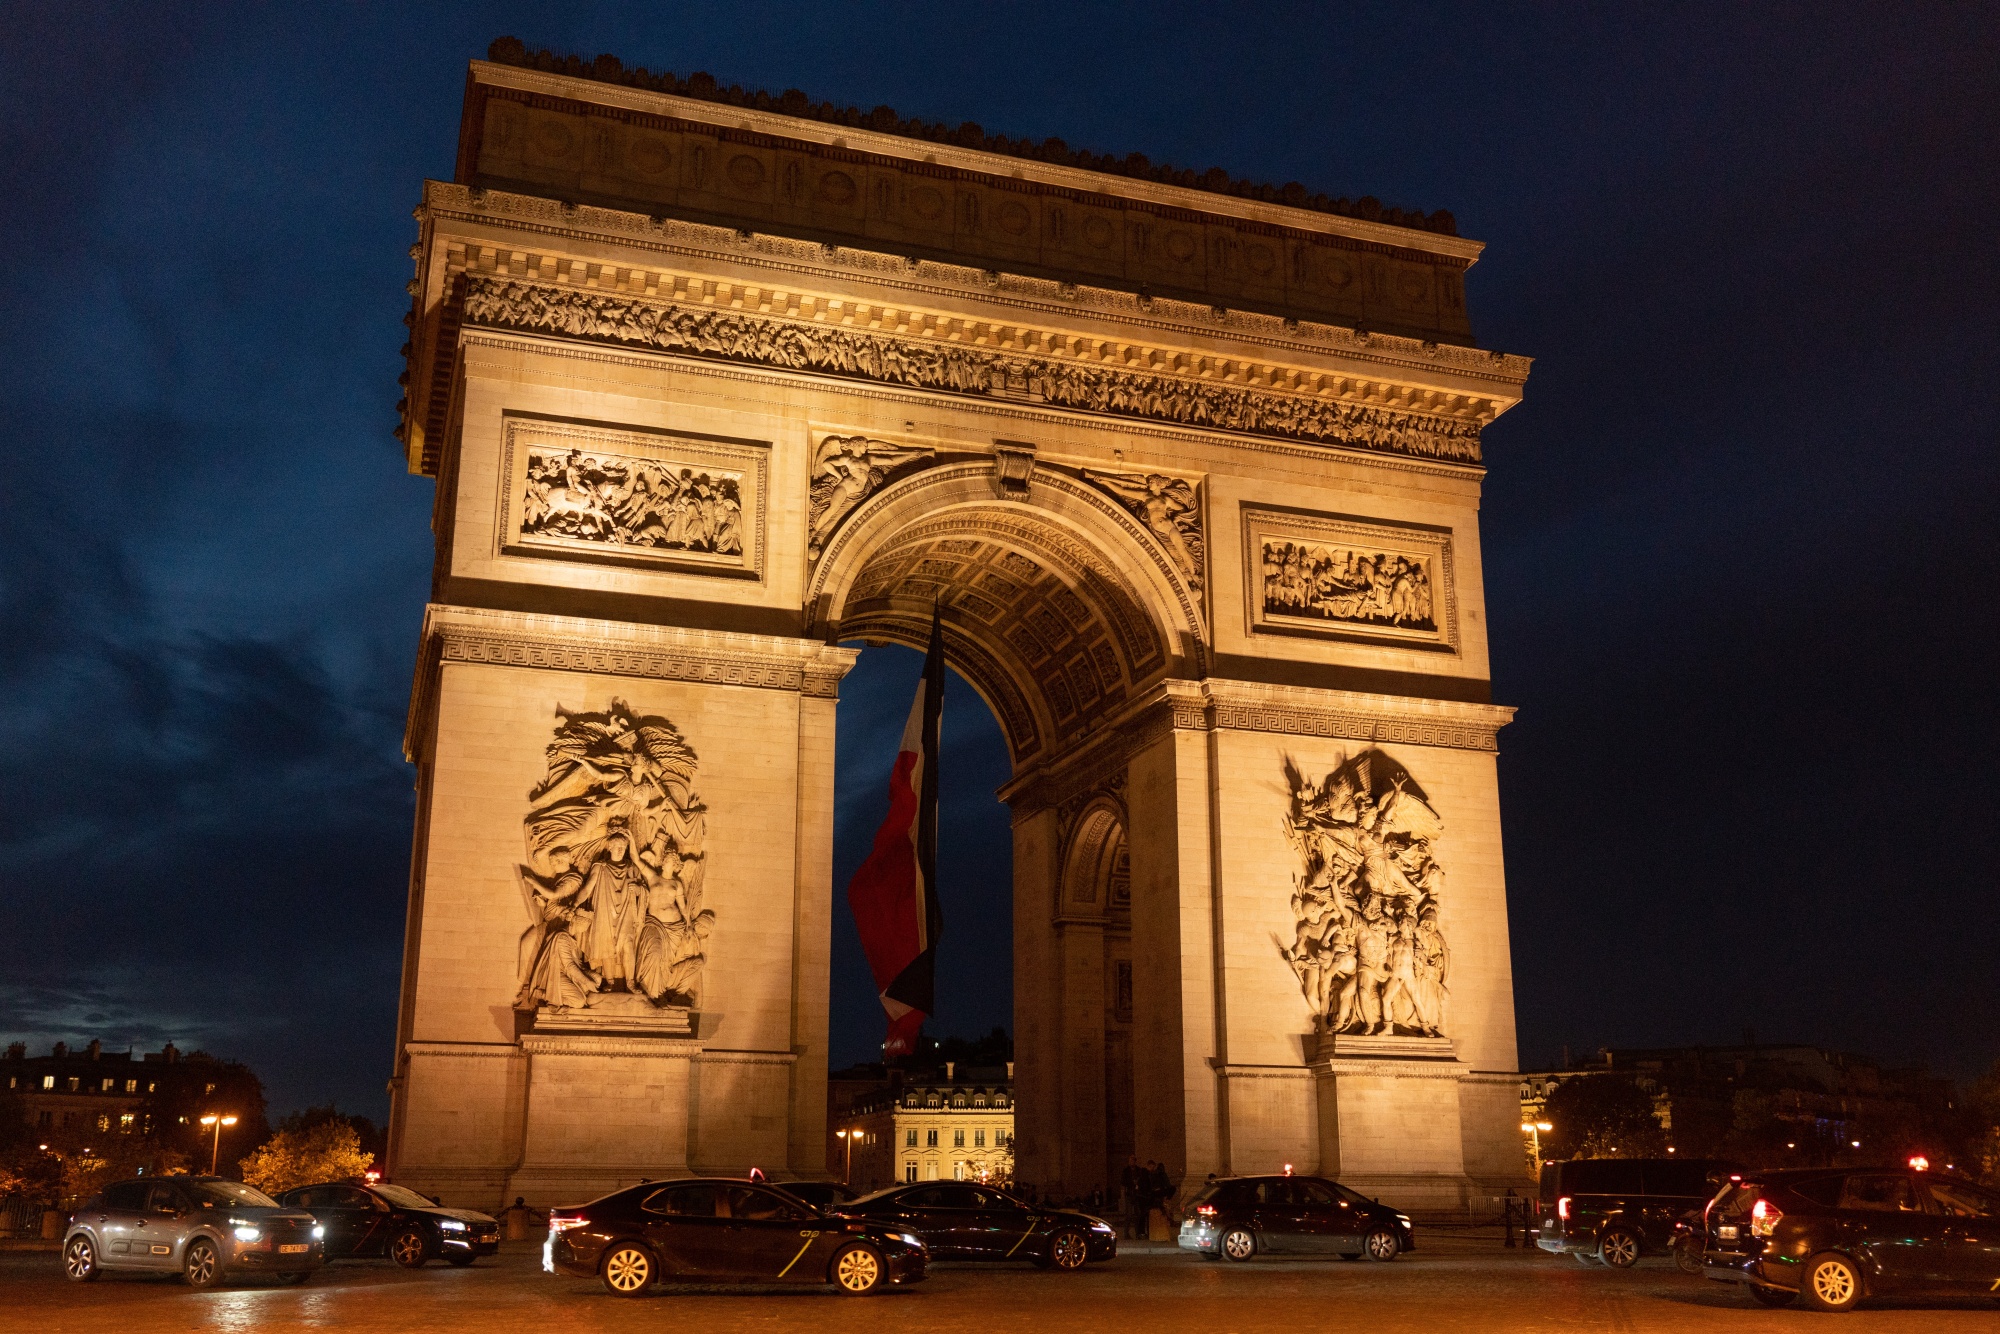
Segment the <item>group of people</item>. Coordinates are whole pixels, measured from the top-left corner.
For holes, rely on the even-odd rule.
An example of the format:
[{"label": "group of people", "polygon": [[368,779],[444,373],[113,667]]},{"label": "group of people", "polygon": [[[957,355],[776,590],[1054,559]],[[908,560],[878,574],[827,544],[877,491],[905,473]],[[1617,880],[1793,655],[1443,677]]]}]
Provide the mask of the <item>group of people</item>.
[{"label": "group of people", "polygon": [[1129,1157],[1119,1179],[1120,1201],[1129,1239],[1145,1240],[1148,1235],[1151,1215],[1156,1209],[1166,1213],[1171,1224],[1170,1205],[1175,1196],[1175,1187],[1162,1163],[1149,1159],[1143,1164],[1135,1155]]},{"label": "group of people", "polygon": [[1266,541],[1262,552],[1266,611],[1313,615],[1328,619],[1428,630],[1436,628],[1430,574],[1424,562],[1397,553],[1367,552],[1351,548]]},{"label": "group of people", "polygon": [[522,534],[575,538],[622,545],[734,555],[743,553],[739,482],[734,476],[674,468],[650,460],[588,455],[571,450],[530,451],[521,518]]}]

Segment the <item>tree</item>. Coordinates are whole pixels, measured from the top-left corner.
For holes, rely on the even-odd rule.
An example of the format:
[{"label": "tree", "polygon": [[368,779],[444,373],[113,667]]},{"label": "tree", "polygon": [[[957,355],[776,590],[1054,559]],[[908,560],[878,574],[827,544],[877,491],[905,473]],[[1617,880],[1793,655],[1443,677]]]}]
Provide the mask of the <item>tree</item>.
[{"label": "tree", "polygon": [[360,1177],[372,1164],[375,1156],[362,1150],[356,1129],[345,1118],[327,1119],[303,1126],[290,1125],[295,1118],[287,1118],[287,1124],[262,1146],[239,1162],[243,1182],[273,1194],[311,1183]]},{"label": "tree", "polygon": [[1554,1127],[1542,1137],[1544,1159],[1656,1156],[1664,1152],[1665,1136],[1654,1111],[1653,1097],[1631,1077],[1617,1074],[1592,1074],[1567,1077],[1549,1092],[1542,1114]]}]

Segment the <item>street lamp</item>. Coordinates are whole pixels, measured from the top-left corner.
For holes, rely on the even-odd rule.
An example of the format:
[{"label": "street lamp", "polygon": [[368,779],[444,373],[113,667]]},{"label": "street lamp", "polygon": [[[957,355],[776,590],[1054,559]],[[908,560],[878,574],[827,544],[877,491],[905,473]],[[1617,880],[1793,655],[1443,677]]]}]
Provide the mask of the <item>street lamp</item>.
[{"label": "street lamp", "polygon": [[1552,1123],[1545,1121],[1521,1123],[1521,1131],[1531,1136],[1531,1154],[1537,1176],[1541,1166],[1541,1153],[1539,1143],[1540,1134],[1553,1129]]},{"label": "street lamp", "polygon": [[211,1175],[216,1175],[219,1156],[219,1137],[223,1127],[236,1125],[239,1117],[232,1115],[220,1115],[212,1113],[199,1117],[200,1125],[214,1127],[214,1140],[212,1145],[211,1168]]},{"label": "street lamp", "polygon": [[845,1149],[845,1163],[843,1177],[843,1184],[851,1187],[851,1162],[854,1139],[858,1137],[859,1132],[855,1130],[839,1130],[835,1134],[844,1141]]}]

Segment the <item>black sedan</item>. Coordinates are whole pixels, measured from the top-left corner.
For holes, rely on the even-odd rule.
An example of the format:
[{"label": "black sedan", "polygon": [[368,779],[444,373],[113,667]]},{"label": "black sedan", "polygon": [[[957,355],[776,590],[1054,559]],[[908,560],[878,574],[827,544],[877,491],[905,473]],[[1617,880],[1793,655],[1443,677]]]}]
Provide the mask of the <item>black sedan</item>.
[{"label": "black sedan", "polygon": [[791,1181],[782,1183],[782,1188],[788,1193],[823,1211],[836,1210],[857,1197],[857,1192],[840,1183],[811,1181]]},{"label": "black sedan", "polygon": [[292,1189],[281,1197],[287,1207],[309,1211],[322,1228],[327,1259],[387,1257],[404,1267],[418,1268],[432,1258],[442,1258],[454,1266],[465,1266],[498,1250],[499,1226],[493,1217],[475,1211],[443,1207],[405,1187],[389,1184],[325,1183]]},{"label": "black sedan", "polygon": [[908,1231],[921,1239],[933,1259],[985,1261],[1028,1260],[1040,1267],[1074,1271],[1086,1263],[1114,1259],[1117,1249],[1116,1231],[1105,1221],[1079,1212],[1033,1206],[995,1188],[968,1182],[938,1182],[900,1184],[835,1207],[837,1213]]},{"label": "black sedan", "polygon": [[638,1297],[657,1283],[742,1283],[831,1284],[843,1294],[865,1295],[892,1284],[909,1284],[925,1278],[927,1258],[922,1241],[902,1229],[822,1213],[791,1195],[763,1184],[731,1179],[696,1179],[642,1184],[607,1195],[585,1205],[551,1210],[543,1267],[548,1272],[599,1278],[615,1296]]},{"label": "black sedan", "polygon": [[1193,1200],[1177,1244],[1208,1259],[1248,1260],[1260,1253],[1296,1252],[1339,1255],[1344,1259],[1392,1260],[1415,1245],[1410,1218],[1335,1182],[1311,1176],[1276,1175],[1236,1177],[1210,1182]]},{"label": "black sedan", "polygon": [[1921,1293],[2000,1293],[2000,1193],[1953,1175],[1886,1167],[1869,1169],[1746,1171],[1723,1186],[1706,1210],[1705,1274],[1710,1278],[1741,1283],[1758,1303],[1775,1307],[1799,1302],[1822,1311],[1848,1311],[1870,1296]]}]

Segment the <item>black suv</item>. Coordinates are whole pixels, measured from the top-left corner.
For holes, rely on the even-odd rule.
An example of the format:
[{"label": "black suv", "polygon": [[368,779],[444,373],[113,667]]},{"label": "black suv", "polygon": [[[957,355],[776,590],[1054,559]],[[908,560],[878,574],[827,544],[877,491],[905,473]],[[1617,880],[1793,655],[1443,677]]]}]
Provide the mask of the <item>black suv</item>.
[{"label": "black suv", "polygon": [[969,1182],[939,1181],[895,1186],[828,1208],[831,1214],[868,1220],[916,1235],[934,1260],[1027,1261],[1041,1267],[1073,1272],[1089,1262],[1113,1260],[1118,1249],[1115,1231],[1107,1222],[1082,1212],[1034,1206],[994,1187]]},{"label": "black suv", "polygon": [[1802,1169],[1746,1173],[1724,1185],[1706,1210],[1705,1272],[1709,1278],[1744,1283],[1757,1302],[1782,1307],[1799,1299],[1822,1311],[1848,1311],[1869,1295],[1925,1291],[2000,1293],[2000,1193],[1953,1175],[1894,1168],[1854,1170]]},{"label": "black suv", "polygon": [[434,1257],[460,1267],[498,1252],[499,1226],[495,1218],[475,1211],[443,1207],[405,1187],[384,1183],[371,1185],[337,1182],[294,1188],[281,1197],[285,1206],[308,1211],[323,1228],[325,1253],[328,1259],[386,1256],[405,1268],[419,1267]]},{"label": "black suv", "polygon": [[1223,1257],[1242,1262],[1261,1252],[1335,1253],[1345,1259],[1393,1260],[1399,1253],[1415,1249],[1410,1218],[1335,1182],[1312,1176],[1276,1175],[1227,1178],[1208,1183],[1193,1199],[1177,1245],[1209,1259]]},{"label": "black suv", "polygon": [[1668,1158],[1584,1159],[1544,1163],[1539,1180],[1538,1199],[1540,1223],[1536,1243],[1547,1252],[1573,1255],[1581,1262],[1629,1269],[1644,1255],[1667,1255],[1673,1247],[1676,1224],[1691,1211],[1700,1210],[1734,1169],[1729,1163],[1713,1160]]}]

